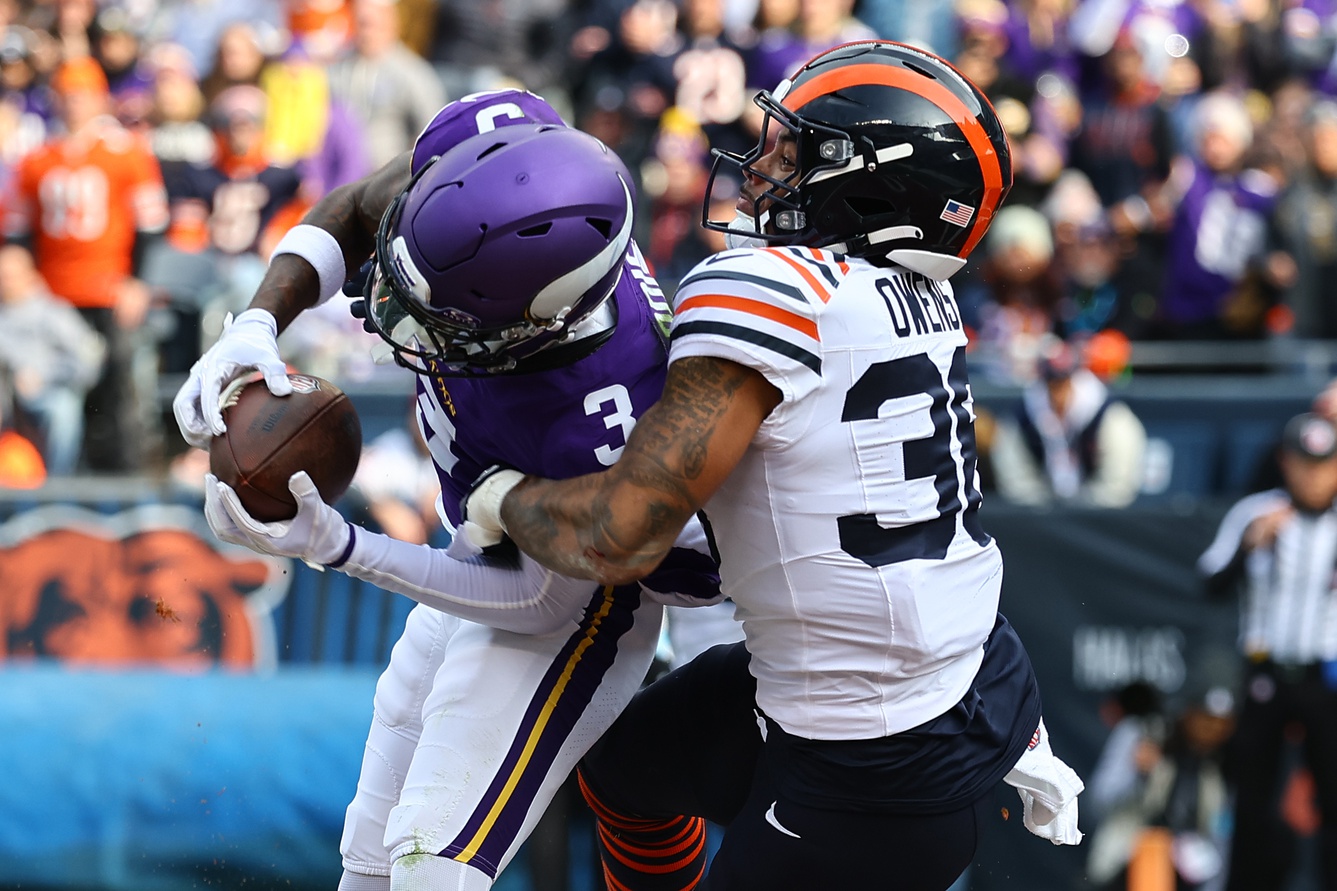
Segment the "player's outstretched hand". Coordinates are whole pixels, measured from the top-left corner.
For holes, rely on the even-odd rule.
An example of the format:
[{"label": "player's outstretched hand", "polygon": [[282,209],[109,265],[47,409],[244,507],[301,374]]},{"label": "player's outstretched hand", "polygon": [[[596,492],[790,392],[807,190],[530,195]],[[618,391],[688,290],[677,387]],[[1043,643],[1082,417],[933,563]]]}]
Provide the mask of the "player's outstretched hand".
[{"label": "player's outstretched hand", "polygon": [[486,549],[499,544],[506,534],[500,518],[501,505],[507,493],[524,478],[524,474],[514,469],[500,465],[493,465],[485,470],[475,481],[463,500],[462,507],[463,521],[461,530],[473,545],[481,549]]},{"label": "player's outstretched hand", "polygon": [[352,527],[337,510],[322,501],[314,483],[304,470],[290,477],[289,488],[298,503],[297,513],[292,519],[272,522],[262,522],[250,516],[231,487],[209,474],[205,478],[205,514],[212,531],[221,540],[245,546],[261,553],[301,559],[316,567],[344,563],[353,540]]},{"label": "player's outstretched hand", "polygon": [[257,369],[262,373],[269,389],[276,396],[287,396],[292,390],[285,363],[280,357],[277,342],[277,322],[272,314],[262,309],[248,309],[234,319],[229,315],[219,340],[194,364],[185,383],[174,398],[173,411],[183,437],[192,445],[206,449],[212,437],[226,431],[221,412],[220,396],[229,383],[248,370]]}]

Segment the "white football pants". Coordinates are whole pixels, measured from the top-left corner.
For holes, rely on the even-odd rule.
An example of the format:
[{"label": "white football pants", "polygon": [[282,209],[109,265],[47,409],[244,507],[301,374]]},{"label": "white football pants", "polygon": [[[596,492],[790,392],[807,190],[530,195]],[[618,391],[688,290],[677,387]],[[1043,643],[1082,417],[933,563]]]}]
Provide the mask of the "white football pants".
[{"label": "white football pants", "polygon": [[340,847],[346,876],[389,876],[393,891],[473,891],[487,888],[511,860],[581,757],[612,723],[642,683],[652,662],[664,610],[632,587],[598,589],[586,610],[556,633],[526,636],[468,622],[422,605],[413,608],[376,689],[373,714],[356,793],[348,808]]}]

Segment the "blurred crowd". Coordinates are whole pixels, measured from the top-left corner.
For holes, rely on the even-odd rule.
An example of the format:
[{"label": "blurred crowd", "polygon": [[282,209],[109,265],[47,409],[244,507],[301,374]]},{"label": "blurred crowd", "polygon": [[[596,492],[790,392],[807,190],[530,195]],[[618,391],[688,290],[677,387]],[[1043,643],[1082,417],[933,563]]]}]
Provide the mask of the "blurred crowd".
[{"label": "blurred crowd", "polygon": [[[1011,137],[1017,186],[972,261],[954,280],[975,348],[977,377],[1021,385],[1042,379],[1045,353],[1056,338],[1077,352],[1082,369],[1106,383],[1125,367],[1132,341],[1337,338],[1337,311],[1321,285],[1337,265],[1337,6],[1326,0],[368,0],[0,0],[0,202],[4,241],[0,268],[0,417],[41,451],[46,473],[140,471],[172,451],[157,388],[185,371],[250,297],[276,240],[328,189],[358,178],[407,148],[442,104],[472,92],[513,85],[535,90],[622,155],[638,181],[638,239],[666,290],[721,243],[699,226],[713,148],[740,151],[754,145],[761,112],[749,100],[825,48],[874,35],[900,40],[946,55],[992,99]],[[375,376],[362,335],[337,299],[284,334],[291,361],[308,372],[350,382]],[[730,218],[738,184],[722,177],[713,184],[720,217]]]}]

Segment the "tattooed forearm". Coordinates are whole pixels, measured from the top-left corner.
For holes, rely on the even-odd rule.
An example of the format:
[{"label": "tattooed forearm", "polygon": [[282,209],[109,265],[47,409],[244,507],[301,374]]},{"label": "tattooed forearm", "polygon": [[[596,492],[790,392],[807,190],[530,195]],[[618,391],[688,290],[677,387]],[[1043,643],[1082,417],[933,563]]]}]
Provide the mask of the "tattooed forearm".
[{"label": "tattooed forearm", "polygon": [[704,357],[679,359],[671,368],[661,399],[637,423],[617,464],[601,473],[564,481],[527,479],[506,498],[502,514],[508,532],[520,548],[548,567],[565,574],[619,583],[638,578],[659,564],[688,519],[707,500],[736,464],[759,424],[778,400],[778,393],[756,372],[729,361]]},{"label": "tattooed forearm", "polygon": [[645,457],[659,460],[667,472],[691,480],[699,478],[705,467],[708,454],[707,444],[717,431],[720,421],[728,412],[743,382],[754,373],[735,363],[697,357],[680,360],[673,367],[674,373],[669,376],[652,424],[638,425],[635,432],[646,436]]}]

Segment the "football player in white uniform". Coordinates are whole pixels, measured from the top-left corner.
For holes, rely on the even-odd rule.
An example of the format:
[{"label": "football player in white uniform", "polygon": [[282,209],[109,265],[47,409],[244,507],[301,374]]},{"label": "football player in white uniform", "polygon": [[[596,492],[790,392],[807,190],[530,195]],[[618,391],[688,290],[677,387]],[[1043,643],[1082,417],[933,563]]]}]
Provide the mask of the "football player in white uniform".
[{"label": "football player in white uniform", "polygon": [[466,503],[466,517],[480,529],[509,534],[522,550],[560,572],[621,584],[656,566],[684,523],[703,507],[720,556],[721,576],[745,629],[746,644],[716,647],[640,693],[581,766],[587,796],[604,823],[599,836],[610,886],[636,890],[693,887],[702,864],[690,859],[638,861],[639,839],[667,831],[655,821],[683,813],[703,815],[728,827],[705,883],[712,889],[896,888],[900,891],[939,891],[949,886],[973,858],[990,789],[1005,778],[1022,794],[1027,828],[1057,843],[1077,841],[1076,798],[1082,782],[1048,747],[1035,677],[1022,644],[998,610],[1003,560],[981,523],[966,339],[948,280],[978,243],[1012,184],[1011,158],[1003,129],[984,95],[941,58],[908,46],[878,40],[850,43],[817,56],[777,89],[757,97],[768,123],[758,147],[745,156],[716,153],[716,168],[735,166],[745,177],[735,221],[705,221],[745,246],[710,257],[685,277],[676,295],[665,395],[640,419],[617,465],[595,474],[556,482],[501,469],[482,479]]},{"label": "football player in white uniform", "polygon": [[[197,364],[173,405],[185,439],[203,447],[222,427],[218,393],[246,368],[259,368],[276,393],[289,387],[275,337],[299,312],[337,293],[349,268],[375,251],[364,316],[384,339],[384,351],[417,373],[417,418],[443,486],[438,509],[449,530],[458,528],[460,501],[482,469],[498,460],[557,476],[585,473],[615,461],[637,416],[660,396],[665,372],[665,305],[632,240],[630,177],[619,159],[593,137],[565,127],[550,105],[532,94],[511,90],[468,97],[445,107],[419,137],[415,149],[371,177],[327,195],[282,243],[251,305]],[[686,535],[670,576],[635,586],[605,586],[560,577],[533,563],[479,553],[457,535],[448,551],[416,546],[353,526],[322,501],[305,473],[289,482],[301,505],[293,520],[266,524],[249,517],[231,488],[211,478],[206,487],[205,515],[221,539],[337,569],[419,601],[379,681],[362,770],[344,825],[342,891],[477,891],[491,887],[579,760],[643,682],[659,639],[662,603],[706,603],[718,597],[718,576],[699,527]],[[679,823],[692,844],[704,850],[704,822],[687,816]]]}]

